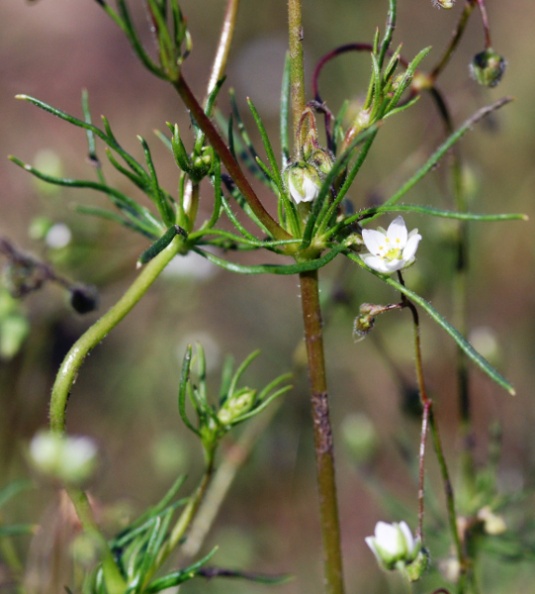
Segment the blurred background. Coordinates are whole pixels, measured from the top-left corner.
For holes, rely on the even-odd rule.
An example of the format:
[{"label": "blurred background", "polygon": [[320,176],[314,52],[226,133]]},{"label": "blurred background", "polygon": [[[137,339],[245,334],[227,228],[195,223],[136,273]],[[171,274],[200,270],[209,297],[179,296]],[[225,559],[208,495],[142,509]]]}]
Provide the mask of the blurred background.
[{"label": "blurred background", "polygon": [[[179,419],[175,398],[185,345],[199,340],[206,348],[214,389],[225,353],[240,361],[255,348],[263,350],[244,381],[259,387],[281,372],[294,371],[293,386],[235,480],[202,550],[221,545],[214,564],[252,571],[295,574],[296,580],[275,590],[285,594],[321,591],[322,575],[312,448],[297,280],[291,277],[237,277],[199,261],[177,262],[120,326],[94,351],[82,369],[69,403],[68,432],[89,435],[98,441],[104,459],[92,490],[110,534],[163,495],[178,474],[188,474],[186,489],[194,487],[203,455]],[[66,177],[94,179],[83,132],[14,97],[19,93],[29,94],[81,118],[81,89],[87,89],[94,120],[105,114],[122,145],[141,159],[138,134],[150,141],[161,182],[172,192],[179,178],[172,157],[152,133],[170,121],[188,129],[188,116],[173,91],[142,68],[124,38],[96,2],[65,0],[4,0],[0,5],[0,234],[20,249],[52,263],[63,276],[98,287],[101,313],[113,304],[136,275],[135,262],[148,243],[122,228],[75,212],[75,204],[106,206],[105,198],[89,191],[45,187],[6,159],[9,154],[62,172]],[[407,312],[381,316],[369,338],[355,344],[351,328],[361,302],[390,303],[399,297],[349,262],[337,261],[322,271],[328,367],[335,434],[348,591],[400,592],[403,584],[379,571],[363,540],[379,519],[416,521],[416,485],[413,472],[418,450],[419,424],[410,407],[414,377],[410,317]],[[511,527],[531,526],[529,493],[535,481],[535,406],[533,400],[535,340],[534,250],[532,222],[473,223],[470,228],[470,324],[473,343],[515,384],[517,396],[512,398],[470,365],[475,430],[475,460],[486,463],[490,436],[498,421],[503,434],[499,484],[505,492],[529,492],[508,519]],[[509,64],[503,82],[494,90],[479,88],[469,77],[468,64],[484,45],[479,15],[474,13],[465,37],[440,81],[457,126],[480,107],[508,94],[516,100],[474,128],[460,143],[471,187],[471,210],[479,212],[526,212],[533,221],[535,134],[531,99],[535,94],[535,79],[532,75],[534,6],[527,0],[505,3],[487,2],[494,47]],[[17,318],[15,336],[4,322],[0,327],[0,486],[30,474],[24,453],[29,439],[47,424],[48,397],[55,373],[70,345],[99,315],[75,315],[60,287],[49,285],[16,304],[1,290],[2,319]],[[247,123],[245,98],[250,95],[276,139],[282,66],[286,43],[286,2],[243,2],[228,71],[227,88],[234,88]],[[355,208],[388,197],[442,141],[443,129],[431,100],[425,95],[415,107],[386,123],[350,195]],[[310,74],[317,59],[336,46],[354,41],[371,42],[376,28],[384,28],[387,0],[310,0],[305,3],[305,58]],[[407,225],[423,234],[416,265],[405,275],[407,283],[450,319],[454,223],[407,214]],[[426,375],[453,475],[459,447],[454,343],[422,315]],[[449,39],[462,7],[439,12],[429,0],[400,1],[394,45],[403,44],[402,54],[409,59],[426,45],[434,48],[422,67],[431,68]],[[184,74],[199,97],[203,96],[224,10],[224,0],[183,1],[194,43]],[[345,54],[325,67],[320,80],[323,97],[336,112],[345,100],[363,100],[371,64],[366,54]],[[53,523],[56,495],[52,487],[29,491],[3,510],[15,521]],[[488,566],[481,578],[486,593],[529,591],[535,572],[532,562],[507,567]],[[447,158],[407,196],[407,202],[452,208]],[[434,528],[444,526],[445,512],[433,454],[429,455],[429,522]],[[266,586],[213,580],[189,582],[183,592],[265,592]],[[141,3],[132,2],[139,26],[147,28]],[[440,540],[435,557],[448,555],[448,543]],[[133,188],[117,176],[118,188],[134,195]],[[45,554],[34,542],[30,563]],[[428,587],[440,583],[438,576],[429,575]],[[15,545],[25,551],[29,540],[21,539]]]}]

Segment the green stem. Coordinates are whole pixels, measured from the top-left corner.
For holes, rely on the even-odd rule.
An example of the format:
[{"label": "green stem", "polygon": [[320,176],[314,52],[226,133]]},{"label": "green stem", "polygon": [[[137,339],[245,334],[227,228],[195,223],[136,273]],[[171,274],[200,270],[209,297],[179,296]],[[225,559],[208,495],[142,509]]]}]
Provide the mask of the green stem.
[{"label": "green stem", "polygon": [[94,347],[100,343],[106,336],[132,309],[144,295],[173,257],[179,253],[183,243],[183,238],[177,236],[167,248],[147,264],[119,301],[79,338],[67,354],[58,372],[52,391],[50,406],[50,427],[53,432],[64,433],[66,429],[66,408],[69,395],[80,368],[86,357]]},{"label": "green stem", "polygon": [[[458,348],[456,361],[458,394],[459,400],[460,429],[463,442],[463,450],[461,456],[461,470],[464,490],[469,497],[474,491],[475,467],[473,456],[473,433],[469,387],[468,361],[462,349]],[[456,254],[454,281],[452,287],[453,313],[453,323],[462,335],[466,337],[468,330],[467,291],[468,267],[468,221],[459,220],[457,224],[454,247]],[[451,174],[456,212],[463,213],[468,213],[468,203],[463,181],[460,151],[459,146],[454,146],[452,153],[452,163]],[[437,88],[433,87],[430,92],[443,122],[448,138],[454,131],[454,124],[445,98]]]},{"label": "green stem", "polygon": [[[442,478],[445,493],[448,521],[460,569],[460,575],[458,581],[458,594],[463,594],[465,590],[467,565],[457,525],[457,516],[453,489],[433,408],[433,402],[427,394],[424,377],[420,333],[420,326],[418,310],[405,294],[402,294],[402,302],[411,312],[413,319],[416,368],[417,381],[423,410],[422,433],[420,448],[419,506],[419,518],[418,533],[422,537],[423,527],[424,499],[424,463],[425,443],[428,424],[431,431],[434,447]],[[398,272],[399,282],[404,285],[402,277]]]},{"label": "green stem", "polygon": [[444,51],[442,57],[430,74],[430,79],[434,82],[447,65],[463,35],[467,25],[469,18],[475,7],[474,1],[466,1],[465,5],[459,21],[451,39],[449,44]]},{"label": "green stem", "polygon": [[332,431],[330,421],[323,339],[318,277],[317,271],[300,273],[300,289],[308,363],[312,411],[321,525],[323,543],[325,594],[343,594],[344,590],[340,532],[335,477],[334,455]]},{"label": "green stem", "polygon": [[215,448],[208,455],[206,462],[205,470],[201,480],[195,492],[191,497],[188,503],[180,515],[171,532],[164,546],[160,550],[157,558],[150,570],[145,577],[145,586],[148,585],[156,571],[160,568],[170,555],[183,540],[186,533],[195,517],[211,483],[214,472]]},{"label": "green stem", "polygon": [[288,0],[288,20],[289,42],[290,76],[290,89],[292,120],[295,144],[294,148],[297,154],[303,145],[306,128],[299,125],[305,106],[304,60],[302,43],[303,39],[302,10],[302,0]]},{"label": "green stem", "polygon": [[205,135],[226,168],[229,174],[258,219],[275,239],[283,240],[291,238],[287,232],[275,221],[263,206],[235,158],[219,133],[200,105],[182,75],[178,80],[172,83],[187,108],[198,125]]},{"label": "green stem", "polygon": [[94,517],[92,508],[86,493],[78,488],[70,487],[66,489],[68,495],[72,502],[78,517],[86,534],[92,537],[102,552],[102,567],[106,585],[106,589],[109,594],[124,594],[127,586],[115,561],[106,539],[102,533]]}]

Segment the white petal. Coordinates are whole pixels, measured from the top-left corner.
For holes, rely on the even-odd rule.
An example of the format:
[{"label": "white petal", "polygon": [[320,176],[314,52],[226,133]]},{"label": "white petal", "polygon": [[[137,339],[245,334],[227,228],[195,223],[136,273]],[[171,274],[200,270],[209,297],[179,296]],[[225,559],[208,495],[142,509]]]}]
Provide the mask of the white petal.
[{"label": "white petal", "polygon": [[320,188],[310,177],[305,175],[303,179],[303,185],[302,183],[304,193],[300,199],[304,202],[310,202],[314,200],[319,194]]},{"label": "white petal", "polygon": [[413,230],[410,234],[404,249],[403,250],[403,259],[408,262],[413,260],[417,250],[419,242],[423,237],[417,233],[417,230]]},{"label": "white petal", "polygon": [[415,543],[412,533],[406,522],[402,521],[399,525],[399,527],[405,539],[407,550],[407,552],[412,553],[413,549],[414,549]]},{"label": "white petal", "polygon": [[404,220],[400,215],[391,222],[389,226],[387,231],[387,235],[392,244],[392,247],[399,249],[403,249],[407,241],[407,229]]},{"label": "white petal", "polygon": [[399,547],[399,532],[396,526],[382,522],[378,522],[375,529],[376,541],[378,546],[383,550],[391,554],[397,554]]},{"label": "white petal", "polygon": [[370,253],[364,253],[366,254],[361,254],[361,258],[367,266],[381,273],[385,274],[391,272],[387,267],[387,263],[384,259],[379,256],[374,255]]},{"label": "white petal", "polygon": [[303,196],[299,191],[292,181],[291,176],[288,182],[289,190],[292,199],[296,202],[294,203],[299,204],[302,200],[303,202]]},{"label": "white petal", "polygon": [[382,252],[385,248],[386,237],[385,234],[379,231],[375,230],[364,229],[362,232],[362,237],[365,244],[367,248],[372,254],[377,255]]}]

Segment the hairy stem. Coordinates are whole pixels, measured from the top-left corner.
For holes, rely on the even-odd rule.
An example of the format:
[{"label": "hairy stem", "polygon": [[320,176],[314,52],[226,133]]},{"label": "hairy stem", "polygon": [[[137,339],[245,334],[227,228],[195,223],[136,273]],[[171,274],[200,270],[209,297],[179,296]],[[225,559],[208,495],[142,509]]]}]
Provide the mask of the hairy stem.
[{"label": "hairy stem", "polygon": [[305,90],[303,49],[302,0],[288,0],[288,7],[289,54],[290,62],[290,88],[292,119],[295,146],[294,147],[295,152],[298,153],[304,142],[304,138],[305,128],[300,126],[301,117],[305,108]]},{"label": "hairy stem", "polygon": [[300,288],[311,393],[314,438],[322,536],[323,540],[325,594],[343,594],[344,590],[340,532],[335,476],[335,471],[332,429],[330,423],[321,313],[319,298],[319,288],[317,271],[300,273]]}]

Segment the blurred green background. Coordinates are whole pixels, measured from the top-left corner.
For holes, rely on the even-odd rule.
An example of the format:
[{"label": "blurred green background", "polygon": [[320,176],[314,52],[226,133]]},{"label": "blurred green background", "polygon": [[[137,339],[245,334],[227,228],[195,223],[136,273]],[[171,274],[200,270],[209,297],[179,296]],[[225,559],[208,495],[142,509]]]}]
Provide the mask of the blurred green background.
[{"label": "blurred green background", "polygon": [[[257,386],[290,369],[295,372],[294,386],[236,480],[204,548],[221,545],[215,564],[273,573],[290,572],[298,579],[276,589],[283,594],[321,591],[321,561],[306,378],[300,346],[302,331],[296,278],[238,277],[194,262],[167,274],[123,323],[92,354],[81,371],[69,404],[68,431],[94,436],[101,446],[104,461],[92,491],[112,530],[163,494],[178,473],[188,473],[187,487],[193,488],[202,454],[178,418],[176,399],[180,363],[186,343],[199,340],[204,344],[216,378],[224,353],[232,353],[239,362],[256,347],[263,350],[246,379]],[[75,213],[74,204],[105,204],[105,198],[85,190],[48,190],[7,160],[8,153],[32,163],[51,154],[58,157],[65,176],[93,179],[83,132],[13,97],[18,93],[30,94],[79,117],[81,89],[87,88],[94,119],[105,113],[122,145],[141,157],[136,133],[151,141],[161,181],[172,191],[178,178],[172,159],[152,133],[174,120],[187,129],[188,117],[173,91],[141,68],[123,36],[94,1],[66,0],[4,0],[0,5],[0,233],[22,249],[49,260],[67,277],[99,286],[102,312],[112,305],[135,275],[135,260],[148,244],[125,230]],[[326,304],[326,344],[336,446],[348,591],[398,592],[397,580],[379,573],[363,539],[380,519],[400,520],[385,509],[391,492],[415,515],[417,488],[407,469],[417,456],[419,425],[406,411],[400,375],[409,387],[413,382],[411,328],[406,312],[382,316],[370,338],[355,344],[351,326],[361,301],[390,303],[398,297],[356,267],[338,260],[321,273]],[[534,485],[535,419],[533,362],[535,351],[534,247],[531,221],[471,225],[470,322],[473,340],[514,384],[518,395],[513,399],[470,366],[476,437],[475,458],[480,464],[486,460],[489,426],[498,419],[504,431],[499,480],[506,491],[529,489]],[[483,35],[477,13],[441,82],[457,125],[479,108],[506,94],[516,100],[474,129],[460,144],[474,189],[471,209],[480,212],[524,212],[534,219],[534,113],[530,102],[535,93],[535,79],[532,75],[534,6],[527,0],[505,3],[488,1],[494,48],[506,57],[509,68],[497,89],[481,89],[469,78],[468,65],[473,55],[483,49]],[[98,315],[74,315],[60,288],[49,286],[25,299],[22,306],[30,321],[30,333],[18,355],[0,362],[0,485],[28,474],[23,448],[31,436],[47,423],[48,397],[55,373],[69,346]],[[277,137],[281,69],[286,45],[286,2],[243,2],[226,85],[234,88],[245,113],[245,96],[251,97]],[[442,139],[443,130],[430,99],[424,96],[417,106],[386,124],[350,195],[355,207],[388,195],[419,166]],[[318,58],[333,47],[353,41],[371,42],[376,27],[384,27],[387,1],[311,0],[305,3],[305,53],[309,74]],[[452,223],[407,215],[408,228],[418,227],[423,237],[415,267],[406,273],[406,282],[451,318]],[[424,317],[423,334],[427,378],[453,473],[459,448],[453,343]],[[394,42],[403,44],[403,55],[410,58],[427,45],[434,47],[423,68],[432,66],[450,37],[462,6],[440,12],[427,0],[402,0]],[[203,94],[225,4],[222,0],[183,1],[195,45],[184,71],[197,95]],[[348,54],[331,63],[321,75],[321,90],[331,109],[338,110],[344,98],[363,99],[371,62],[366,55]],[[407,202],[452,207],[446,159],[407,198]],[[494,576],[492,568],[483,576],[486,592],[529,591],[535,570],[528,562]],[[22,496],[8,510],[17,521],[52,517],[53,489]],[[67,248],[52,248],[30,236],[31,223],[39,216],[68,225],[73,239]],[[376,441],[357,456],[342,434],[348,418],[375,426]],[[183,592],[262,592],[266,587],[216,581],[187,583]],[[442,494],[435,488],[436,505],[443,514]],[[141,7],[136,12],[141,28],[147,24]],[[126,193],[133,190],[119,177],[116,182]],[[437,471],[432,455],[427,463],[433,476]],[[529,523],[529,513],[515,520]]]}]

